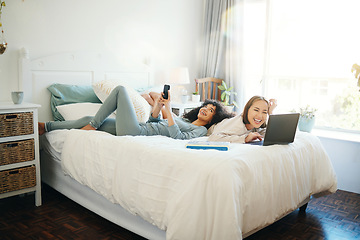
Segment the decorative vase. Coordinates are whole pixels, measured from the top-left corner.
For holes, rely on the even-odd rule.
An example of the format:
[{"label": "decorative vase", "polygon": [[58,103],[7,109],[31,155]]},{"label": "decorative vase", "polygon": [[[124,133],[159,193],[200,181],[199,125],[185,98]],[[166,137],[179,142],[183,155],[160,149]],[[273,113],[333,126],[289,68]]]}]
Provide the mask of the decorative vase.
[{"label": "decorative vase", "polygon": [[315,116],[311,118],[302,117],[300,116],[299,120],[298,127],[300,131],[309,132],[309,133],[311,132],[313,127],[315,123]]},{"label": "decorative vase", "polygon": [[192,102],[200,102],[200,95],[192,95]]},{"label": "decorative vase", "polygon": [[20,91],[13,91],[15,92],[11,92],[11,94],[12,100],[14,104],[21,104],[24,96],[24,92]]}]

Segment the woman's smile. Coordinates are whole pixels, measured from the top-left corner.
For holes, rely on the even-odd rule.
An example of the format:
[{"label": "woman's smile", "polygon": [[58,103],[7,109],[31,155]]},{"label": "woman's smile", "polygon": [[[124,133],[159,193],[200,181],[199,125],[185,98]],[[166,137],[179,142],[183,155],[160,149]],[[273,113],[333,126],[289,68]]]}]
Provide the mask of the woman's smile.
[{"label": "woman's smile", "polygon": [[258,124],[262,124],[263,120],[261,119],[256,119],[255,117],[254,122]]},{"label": "woman's smile", "polygon": [[198,118],[207,122],[211,122],[212,119],[215,114],[216,106],[211,105],[213,104],[208,104],[200,109],[198,114]]},{"label": "woman's smile", "polygon": [[248,130],[261,127],[262,124],[267,121],[268,113],[268,105],[266,101],[260,100],[255,102],[254,102],[252,106],[249,109],[248,114],[248,118],[249,124],[246,124],[246,126]]}]

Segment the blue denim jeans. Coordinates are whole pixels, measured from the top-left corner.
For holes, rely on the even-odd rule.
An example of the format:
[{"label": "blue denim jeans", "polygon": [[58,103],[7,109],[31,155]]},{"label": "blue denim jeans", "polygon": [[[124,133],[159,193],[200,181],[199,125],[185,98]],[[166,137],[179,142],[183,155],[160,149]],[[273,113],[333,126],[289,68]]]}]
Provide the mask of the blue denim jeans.
[{"label": "blue denim jeans", "polygon": [[[133,136],[146,134],[144,130],[144,126],[139,124],[137,120],[136,114],[131,101],[126,90],[124,86],[117,86],[110,94],[106,99],[94,117],[88,116],[81,118],[77,120],[48,122],[45,125],[46,131],[51,131],[59,129],[79,129],[89,124],[98,130],[105,131],[114,135],[122,136],[125,135],[133,135]],[[116,119],[108,119],[108,116],[116,110]]]}]

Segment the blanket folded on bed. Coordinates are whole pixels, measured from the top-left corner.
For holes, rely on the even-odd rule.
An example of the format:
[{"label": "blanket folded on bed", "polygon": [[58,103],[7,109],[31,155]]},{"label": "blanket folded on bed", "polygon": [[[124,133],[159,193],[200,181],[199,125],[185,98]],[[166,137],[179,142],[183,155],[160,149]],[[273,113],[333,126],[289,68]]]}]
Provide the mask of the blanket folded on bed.
[{"label": "blanket folded on bed", "polygon": [[140,216],[149,222],[166,231],[167,239],[220,239],[224,240],[242,239],[242,234],[272,223],[279,217],[295,209],[299,203],[311,195],[321,192],[335,192],[337,186],[336,177],[330,161],[319,140],[313,135],[301,132],[297,133],[294,143],[285,146],[275,145],[266,147],[232,143],[228,151],[186,149],[187,140],[177,140],[161,136],[114,136],[103,132],[95,131],[69,130],[67,134],[62,153],[62,165],[64,172],[79,182],[88,186],[111,201],[120,205],[132,213]]}]

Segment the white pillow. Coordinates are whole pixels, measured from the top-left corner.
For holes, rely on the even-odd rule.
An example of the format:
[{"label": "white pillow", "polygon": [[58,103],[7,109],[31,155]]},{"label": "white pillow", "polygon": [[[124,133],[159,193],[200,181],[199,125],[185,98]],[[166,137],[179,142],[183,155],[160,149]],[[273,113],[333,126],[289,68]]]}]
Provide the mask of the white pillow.
[{"label": "white pillow", "polygon": [[106,80],[98,82],[97,82],[93,84],[93,89],[98,98],[103,102],[105,101],[105,100],[109,95],[113,89],[119,85],[121,85],[125,87],[132,102],[135,110],[138,122],[146,122],[148,119],[150,115],[151,107],[145,99],[135,90],[131,87],[127,85],[127,84],[117,80]]},{"label": "white pillow", "polygon": [[[56,106],[58,112],[62,115],[65,120],[76,120],[85,116],[95,116],[95,115],[99,109],[102,104],[100,103],[92,103],[84,102],[86,103],[81,103],[67,104]],[[109,117],[111,118],[115,118],[115,116],[113,112]]]}]

